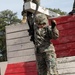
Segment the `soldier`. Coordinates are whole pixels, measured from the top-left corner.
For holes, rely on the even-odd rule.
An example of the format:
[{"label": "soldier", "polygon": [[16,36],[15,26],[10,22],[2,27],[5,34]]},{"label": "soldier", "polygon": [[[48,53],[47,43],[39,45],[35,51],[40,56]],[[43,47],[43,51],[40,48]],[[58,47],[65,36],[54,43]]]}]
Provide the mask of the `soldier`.
[{"label": "soldier", "polygon": [[[22,18],[22,23],[26,23],[27,20],[29,27],[29,35],[31,35],[31,41],[35,42],[34,41],[34,29],[33,24],[35,19],[35,15],[38,9],[38,7],[40,4],[40,0],[24,0],[23,11],[22,12],[23,20]],[[34,3],[38,5],[36,5],[36,10],[35,11],[33,16],[33,13],[30,12],[25,10],[24,7],[25,9],[25,2],[29,2],[30,1]]]},{"label": "soldier", "polygon": [[42,14],[37,14],[36,17],[36,21],[35,19],[36,24],[35,27],[36,25],[35,29],[34,33],[35,31],[35,40],[36,50],[36,54],[38,65],[39,75],[58,75],[56,65],[56,58],[55,49],[51,41],[49,40],[53,39],[57,39],[59,36],[59,32],[56,27],[56,23],[55,20],[52,20],[51,22],[51,26],[48,25],[48,21],[46,15]]},{"label": "soldier", "polygon": [[70,14],[68,15],[72,15],[75,14],[75,0],[74,0],[73,7],[72,11],[68,13]]}]

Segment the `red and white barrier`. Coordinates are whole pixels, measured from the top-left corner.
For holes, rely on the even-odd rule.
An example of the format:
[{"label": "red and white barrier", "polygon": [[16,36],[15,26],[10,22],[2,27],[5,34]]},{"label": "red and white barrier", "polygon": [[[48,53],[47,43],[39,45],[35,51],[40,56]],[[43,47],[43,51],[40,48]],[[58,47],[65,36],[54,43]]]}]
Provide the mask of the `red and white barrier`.
[{"label": "red and white barrier", "polygon": [[[6,37],[7,49],[7,53],[8,63],[7,68],[5,74],[6,75],[37,75],[36,57],[35,54],[35,48],[34,44],[30,41],[30,37],[28,31],[27,32],[28,28],[27,29],[28,25],[26,24],[24,25],[18,24],[14,25],[11,25],[6,27]],[[58,73],[61,75],[75,75],[75,64],[74,66],[75,62],[75,37],[74,39],[75,35],[75,15],[71,15],[73,16],[65,16],[57,18],[53,18],[57,21],[57,27],[60,33],[60,37],[56,40],[52,40],[53,44],[54,44],[56,49],[56,53],[58,58],[57,57],[58,65],[57,63]]]}]

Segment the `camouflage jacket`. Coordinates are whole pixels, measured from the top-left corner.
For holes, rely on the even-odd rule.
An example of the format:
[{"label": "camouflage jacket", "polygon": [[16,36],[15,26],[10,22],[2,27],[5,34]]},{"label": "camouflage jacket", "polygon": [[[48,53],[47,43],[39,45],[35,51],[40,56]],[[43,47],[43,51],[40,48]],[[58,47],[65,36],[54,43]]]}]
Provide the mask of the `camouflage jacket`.
[{"label": "camouflage jacket", "polygon": [[54,29],[51,29],[51,26],[48,26],[43,28],[38,28],[37,26],[37,29],[35,31],[35,40],[36,46],[40,52],[49,51],[54,50],[55,51],[53,44],[49,41],[52,39],[57,39],[59,36],[59,32],[57,28],[56,29],[56,25]]}]

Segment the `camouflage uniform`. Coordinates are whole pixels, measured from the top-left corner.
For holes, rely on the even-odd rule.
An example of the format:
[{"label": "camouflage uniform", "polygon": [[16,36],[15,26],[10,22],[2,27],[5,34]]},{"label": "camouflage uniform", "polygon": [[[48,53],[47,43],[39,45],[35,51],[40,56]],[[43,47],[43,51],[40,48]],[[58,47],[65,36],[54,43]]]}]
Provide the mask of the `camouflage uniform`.
[{"label": "camouflage uniform", "polygon": [[[39,29],[38,25],[36,25],[35,34],[35,42],[37,50],[36,51],[37,61],[38,63],[39,75],[58,75],[56,65],[56,58],[55,49],[53,45],[50,41],[52,39],[57,39],[59,37],[59,33],[55,25],[53,29],[52,30],[51,26],[46,25],[46,27],[45,25],[42,29],[41,26]],[[40,24],[46,23],[47,24],[47,18],[46,17],[42,18],[41,19],[40,15],[36,21],[36,23],[42,25]]]}]

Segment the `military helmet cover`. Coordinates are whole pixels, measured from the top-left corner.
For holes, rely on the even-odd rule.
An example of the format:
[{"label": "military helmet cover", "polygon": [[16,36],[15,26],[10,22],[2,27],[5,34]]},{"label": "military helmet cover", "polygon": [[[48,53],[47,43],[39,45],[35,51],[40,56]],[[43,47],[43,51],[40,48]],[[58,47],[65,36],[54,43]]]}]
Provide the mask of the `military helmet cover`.
[{"label": "military helmet cover", "polygon": [[37,24],[48,24],[48,20],[45,14],[37,14],[35,20]]}]

